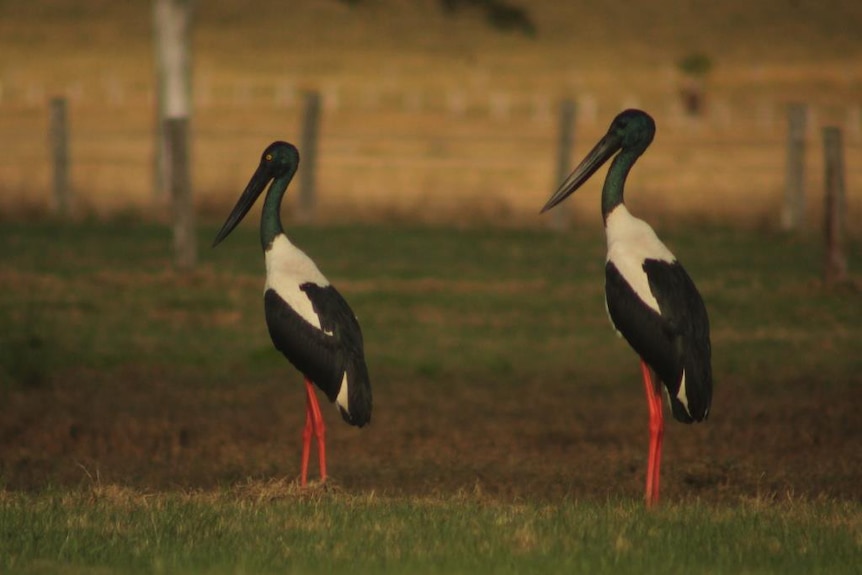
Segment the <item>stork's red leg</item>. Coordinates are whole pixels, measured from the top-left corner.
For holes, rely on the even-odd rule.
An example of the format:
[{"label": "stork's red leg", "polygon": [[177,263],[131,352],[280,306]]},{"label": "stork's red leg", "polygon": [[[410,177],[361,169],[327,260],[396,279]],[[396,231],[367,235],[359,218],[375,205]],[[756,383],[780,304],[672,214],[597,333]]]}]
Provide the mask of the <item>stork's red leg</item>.
[{"label": "stork's red leg", "polygon": [[661,396],[659,387],[653,382],[649,366],[641,359],[641,366],[647,398],[650,418],[649,430],[650,434],[649,454],[646,485],[646,503],[648,507],[656,505],[659,499],[660,467],[662,442],[664,430],[663,414]]},{"label": "stork's red leg", "polygon": [[305,381],[310,415],[312,420],[314,433],[317,437],[318,441],[318,448],[320,475],[320,481],[325,482],[327,478],[326,467],[325,444],[325,425],[311,380],[306,379]]},{"label": "stork's red leg", "polygon": [[301,487],[305,487],[307,483],[307,476],[310,453],[311,438],[313,433],[313,411],[310,397],[307,393],[306,404],[306,421],[303,433],[303,446],[301,464],[301,474],[300,483]]}]

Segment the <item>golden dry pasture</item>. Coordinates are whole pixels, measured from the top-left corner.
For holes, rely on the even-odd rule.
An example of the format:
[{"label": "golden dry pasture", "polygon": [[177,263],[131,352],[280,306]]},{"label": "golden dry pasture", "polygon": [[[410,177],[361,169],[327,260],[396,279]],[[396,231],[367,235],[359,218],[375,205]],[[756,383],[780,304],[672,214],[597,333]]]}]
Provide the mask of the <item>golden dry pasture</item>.
[{"label": "golden dry pasture", "polygon": [[[536,39],[494,31],[473,11],[447,17],[434,1],[368,0],[356,7],[332,0],[293,2],[197,2],[194,35],[193,183],[198,207],[221,214],[240,192],[266,144],[275,139],[299,140],[304,91],[319,90],[323,99],[318,180],[320,217],[339,220],[408,218],[446,222],[480,221],[537,223],[536,212],[556,183],[557,109],[562,97],[577,101],[575,158],[579,160],[620,109],[637,105],[655,115],[659,130],[654,144],[632,174],[628,197],[633,208],[654,218],[682,214],[754,224],[777,222],[785,178],[787,103],[806,102],[810,109],[806,159],[809,225],[819,224],[823,182],[821,126],[835,124],[844,130],[850,222],[858,219],[862,207],[862,5],[851,0],[694,3],[672,1],[625,3],[526,1],[539,31]],[[65,95],[70,105],[72,180],[79,214],[149,212],[153,206],[154,74],[150,2],[60,1],[35,0],[0,4],[0,210],[7,215],[44,211],[51,205],[51,176],[47,140],[49,99]],[[698,52],[712,60],[704,117],[694,120],[683,113],[678,92],[684,80],[676,62]],[[570,202],[572,209],[595,217],[599,177]]]}]

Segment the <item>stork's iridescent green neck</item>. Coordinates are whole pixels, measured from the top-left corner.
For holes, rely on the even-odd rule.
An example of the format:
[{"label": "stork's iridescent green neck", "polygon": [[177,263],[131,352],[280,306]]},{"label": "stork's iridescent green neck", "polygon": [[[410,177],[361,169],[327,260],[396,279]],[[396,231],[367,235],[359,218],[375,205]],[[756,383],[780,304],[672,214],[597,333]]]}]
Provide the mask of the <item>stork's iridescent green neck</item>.
[{"label": "stork's iridescent green neck", "polygon": [[276,236],[283,233],[283,227],[281,222],[280,213],[282,200],[286,192],[288,186],[296,171],[296,165],[293,165],[284,175],[273,180],[267,192],[262,210],[260,224],[260,238],[262,247],[265,253],[272,243]]},{"label": "stork's iridescent green neck", "polygon": [[614,157],[605,179],[603,186],[601,198],[601,204],[603,220],[606,221],[608,216],[616,207],[624,202],[624,185],[629,172],[636,161],[641,154],[642,150],[624,149]]}]

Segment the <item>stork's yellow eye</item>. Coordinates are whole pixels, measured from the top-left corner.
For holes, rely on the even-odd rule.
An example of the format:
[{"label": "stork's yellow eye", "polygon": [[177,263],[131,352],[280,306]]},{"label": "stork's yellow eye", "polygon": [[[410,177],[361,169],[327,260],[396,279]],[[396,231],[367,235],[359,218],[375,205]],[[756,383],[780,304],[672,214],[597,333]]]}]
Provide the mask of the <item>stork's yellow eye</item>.
[{"label": "stork's yellow eye", "polygon": [[271,161],[272,159],[272,154],[266,154],[265,158],[267,161]]}]

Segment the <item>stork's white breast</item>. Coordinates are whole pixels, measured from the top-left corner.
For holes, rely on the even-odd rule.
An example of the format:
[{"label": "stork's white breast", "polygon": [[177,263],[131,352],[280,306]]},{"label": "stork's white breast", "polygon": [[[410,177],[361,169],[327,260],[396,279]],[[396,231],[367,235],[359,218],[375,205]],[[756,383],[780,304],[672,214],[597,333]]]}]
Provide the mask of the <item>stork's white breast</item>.
[{"label": "stork's white breast", "polygon": [[313,326],[321,328],[320,320],[314,310],[311,302],[306,293],[301,290],[300,286],[307,283],[312,283],[322,287],[329,285],[328,281],[315,264],[306,254],[290,242],[284,234],[279,234],[274,240],[269,250],[265,251],[266,271],[266,279],[265,290],[272,289],[295,311]]},{"label": "stork's white breast", "polygon": [[644,260],[651,259],[672,263],[676,261],[675,257],[661,241],[647,223],[631,215],[623,204],[619,204],[606,218],[607,260],[612,263],[642,301],[656,312],[660,312],[659,305],[650,288],[647,275],[643,268]]}]

